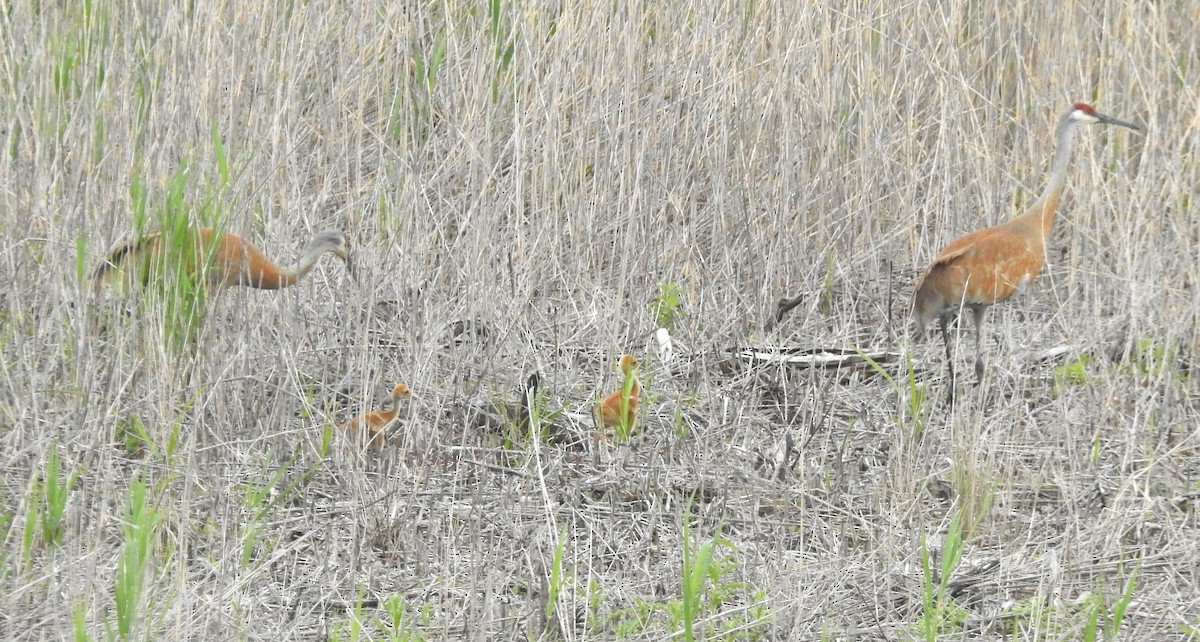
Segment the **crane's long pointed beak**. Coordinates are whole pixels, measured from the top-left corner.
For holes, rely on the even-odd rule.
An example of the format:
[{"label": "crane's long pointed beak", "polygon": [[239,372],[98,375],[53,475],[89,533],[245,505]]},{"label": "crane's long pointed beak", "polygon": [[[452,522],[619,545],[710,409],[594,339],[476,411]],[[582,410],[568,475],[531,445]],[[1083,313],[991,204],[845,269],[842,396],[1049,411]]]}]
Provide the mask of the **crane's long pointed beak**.
[{"label": "crane's long pointed beak", "polygon": [[1096,116],[1102,123],[1121,126],[1137,131],[1142,131],[1141,127],[1132,123],[1115,118],[1107,115],[1096,113]]},{"label": "crane's long pointed beak", "polygon": [[345,259],[345,263],[347,271],[352,278],[357,282],[357,276],[354,269],[353,264],[352,257],[348,254]]}]

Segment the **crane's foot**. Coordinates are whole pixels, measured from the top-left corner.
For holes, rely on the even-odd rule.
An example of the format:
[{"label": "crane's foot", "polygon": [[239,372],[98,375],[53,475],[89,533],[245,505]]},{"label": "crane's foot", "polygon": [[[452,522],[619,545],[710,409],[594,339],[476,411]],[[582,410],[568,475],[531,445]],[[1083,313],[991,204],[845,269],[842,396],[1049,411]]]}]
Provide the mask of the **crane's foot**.
[{"label": "crane's foot", "polygon": [[976,382],[977,386],[982,384],[984,371],[984,363],[981,357],[977,357],[974,366],[977,381]]},{"label": "crane's foot", "polygon": [[956,394],[956,379],[952,366],[949,370],[949,375],[945,400],[947,407],[952,409],[954,407]]}]

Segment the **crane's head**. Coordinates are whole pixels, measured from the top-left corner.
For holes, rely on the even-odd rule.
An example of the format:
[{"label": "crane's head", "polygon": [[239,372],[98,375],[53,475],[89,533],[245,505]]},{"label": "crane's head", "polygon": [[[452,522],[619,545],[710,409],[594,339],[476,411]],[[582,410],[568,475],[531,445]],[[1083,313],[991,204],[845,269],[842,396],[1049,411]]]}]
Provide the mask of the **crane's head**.
[{"label": "crane's head", "polygon": [[636,357],[629,354],[623,354],[619,360],[619,366],[620,370],[624,375],[628,375],[640,365]]},{"label": "crane's head", "polygon": [[341,231],[325,230],[316,235],[310,245],[308,252],[315,256],[328,252],[332,253],[344,262],[349,273],[353,278],[354,272],[351,257],[351,243],[348,235]]},{"label": "crane's head", "polygon": [[1090,105],[1086,103],[1076,102],[1067,114],[1067,118],[1072,121],[1082,124],[1092,124],[1099,123],[1115,125],[1126,127],[1135,130],[1141,130],[1137,125],[1108,116],[1097,111]]},{"label": "crane's head", "polygon": [[396,383],[391,394],[394,401],[411,398],[412,394],[410,389],[405,383]]}]

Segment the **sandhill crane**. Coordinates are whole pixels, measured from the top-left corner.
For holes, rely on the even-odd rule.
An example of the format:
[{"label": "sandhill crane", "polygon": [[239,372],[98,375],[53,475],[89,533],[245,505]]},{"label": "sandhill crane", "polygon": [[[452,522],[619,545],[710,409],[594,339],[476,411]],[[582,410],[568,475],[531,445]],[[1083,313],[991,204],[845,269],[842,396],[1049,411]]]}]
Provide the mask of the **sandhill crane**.
[{"label": "sandhill crane", "polygon": [[[349,237],[341,231],[323,231],[315,236],[296,264],[288,267],[282,267],[272,262],[256,247],[236,234],[228,232],[219,233],[209,227],[189,228],[185,231],[195,250],[183,259],[189,263],[184,268],[197,277],[201,271],[196,264],[197,260],[209,260],[203,273],[208,285],[220,288],[238,285],[261,289],[278,289],[293,285],[312,269],[321,255],[330,252],[345,262],[348,271],[353,275]],[[151,269],[162,261],[165,240],[161,231],[155,231],[116,246],[91,275],[96,288],[102,286],[112,275],[121,271],[123,265],[136,266],[143,278],[149,278]]]},{"label": "sandhill crane", "polygon": [[607,428],[619,426],[632,432],[636,419],[638,400],[641,390],[641,385],[636,372],[640,364],[634,356],[625,353],[619,360],[619,370],[624,379],[622,387],[603,398],[597,405],[594,412],[595,418],[598,426]]},{"label": "sandhill crane", "polygon": [[356,439],[365,427],[370,445],[378,450],[386,445],[386,435],[385,430],[398,416],[401,402],[411,398],[411,391],[405,383],[396,383],[392,391],[390,409],[365,413],[337,427],[351,437]]},{"label": "sandhill crane", "polygon": [[1037,277],[1045,262],[1045,241],[1052,228],[1058,203],[1064,186],[1076,129],[1083,125],[1102,123],[1140,130],[1136,125],[1102,114],[1086,103],[1076,103],[1059,118],[1056,133],[1056,150],[1049,180],[1041,196],[1021,214],[1003,224],[974,231],[955,240],[944,248],[921,278],[915,290],[913,308],[918,336],[923,335],[929,323],[938,318],[946,349],[950,384],[949,398],[953,399],[954,373],[947,326],[948,318],[962,308],[971,309],[975,327],[975,374],[981,382],[984,369],[980,340],[988,306],[1006,299],[1022,289]]}]

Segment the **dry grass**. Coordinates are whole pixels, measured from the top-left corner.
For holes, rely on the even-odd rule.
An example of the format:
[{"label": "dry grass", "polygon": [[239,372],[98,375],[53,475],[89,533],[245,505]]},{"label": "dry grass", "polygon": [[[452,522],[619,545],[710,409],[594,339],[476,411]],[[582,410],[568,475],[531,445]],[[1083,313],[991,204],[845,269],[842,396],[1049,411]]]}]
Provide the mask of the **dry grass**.
[{"label": "dry grass", "polygon": [[[0,2],[0,358],[0,638],[118,638],[118,562],[130,549],[126,516],[135,478],[145,480],[157,517],[130,636],[142,639],[663,639],[684,629],[670,609],[685,596],[682,546],[720,538],[695,631],[708,639],[916,639],[930,620],[941,639],[1081,640],[1120,621],[1120,639],[1181,639],[1200,623],[1200,431],[1196,373],[1198,313],[1200,13],[1193,2],[1000,4],[863,2],[844,10],[802,3],[350,3],[194,3],[194,13],[94,0],[91,4]],[[1095,128],[1082,131],[1045,275],[1026,293],[991,313],[988,384],[946,409],[940,342],[909,343],[904,309],[915,273],[954,235],[1007,218],[1038,192],[1049,161],[1053,119],[1074,99],[1146,125],[1145,135]],[[184,205],[291,261],[317,229],[344,228],[356,239],[357,282],[329,258],[299,287],[276,293],[234,289],[216,297],[195,345],[173,353],[155,297],[108,291],[93,299],[81,277],[109,246],[133,233],[137,210],[152,223],[181,175]],[[590,426],[557,414],[552,437],[534,444],[479,421],[478,409],[515,393],[529,372],[541,372],[547,409],[581,414],[616,382],[611,363],[625,351],[644,357],[641,433],[627,446],[593,441]],[[868,367],[814,370],[737,362],[729,348],[763,344],[912,351],[918,386],[894,363],[895,386]],[[324,449],[329,425],[378,402],[396,380],[413,386],[413,413],[386,454],[357,453],[336,438]],[[964,519],[963,560],[949,580],[953,607],[934,613],[922,606],[922,538],[938,565],[953,514]],[[679,285],[681,364],[669,370],[654,351],[655,297],[664,283]],[[77,479],[65,501],[57,546],[43,485],[53,452]],[[779,296],[808,295],[778,328],[763,330]],[[447,328],[464,319],[487,332],[448,346]],[[382,603],[408,618],[388,636]],[[1136,579],[1124,617],[1112,618],[1129,578]]]}]

